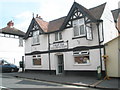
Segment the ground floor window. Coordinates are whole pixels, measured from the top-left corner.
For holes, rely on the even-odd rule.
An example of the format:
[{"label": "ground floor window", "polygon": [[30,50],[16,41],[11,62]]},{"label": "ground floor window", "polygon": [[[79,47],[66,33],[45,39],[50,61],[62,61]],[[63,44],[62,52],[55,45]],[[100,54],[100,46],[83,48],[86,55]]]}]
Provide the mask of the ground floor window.
[{"label": "ground floor window", "polygon": [[41,55],[33,55],[33,65],[41,65]]},{"label": "ground floor window", "polygon": [[90,62],[90,60],[89,51],[75,51],[74,53],[73,51],[74,59],[75,64],[89,64]]}]

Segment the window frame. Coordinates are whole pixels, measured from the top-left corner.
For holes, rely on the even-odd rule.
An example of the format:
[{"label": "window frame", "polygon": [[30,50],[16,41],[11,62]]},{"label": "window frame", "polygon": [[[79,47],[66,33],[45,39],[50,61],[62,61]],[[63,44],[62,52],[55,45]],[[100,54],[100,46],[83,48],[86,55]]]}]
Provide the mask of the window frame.
[{"label": "window frame", "polygon": [[[81,20],[83,19],[76,19],[78,20],[74,20],[73,23],[73,37],[81,37],[86,36],[86,33],[84,21]],[[81,31],[83,28],[83,32],[85,33],[81,34]],[[76,30],[78,34],[76,36],[75,34]],[[81,29],[82,25],[84,27]],[[78,29],[75,29],[76,28]]]},{"label": "window frame", "polygon": [[[33,66],[41,66],[42,64],[41,55],[40,54],[38,55],[34,55],[32,56]],[[35,64],[34,60],[36,59],[36,60],[40,59],[40,64]]]},{"label": "window frame", "polygon": [[[74,60],[74,65],[90,65],[91,64],[90,61],[90,55],[89,51],[75,51],[73,52]],[[80,62],[80,59],[79,61],[74,58],[83,58],[84,61],[81,61],[81,63],[77,63]],[[86,59],[87,58],[89,59]],[[86,61],[85,62],[85,60],[86,60]],[[77,61],[79,62],[76,62]],[[82,62],[83,62],[83,63],[82,64]]]},{"label": "window frame", "polygon": [[40,44],[40,40],[39,36],[40,34],[39,30],[35,30],[34,32],[33,30],[32,41],[32,45]]},{"label": "window frame", "polygon": [[55,41],[62,41],[63,37],[62,39],[62,32],[55,32]]}]

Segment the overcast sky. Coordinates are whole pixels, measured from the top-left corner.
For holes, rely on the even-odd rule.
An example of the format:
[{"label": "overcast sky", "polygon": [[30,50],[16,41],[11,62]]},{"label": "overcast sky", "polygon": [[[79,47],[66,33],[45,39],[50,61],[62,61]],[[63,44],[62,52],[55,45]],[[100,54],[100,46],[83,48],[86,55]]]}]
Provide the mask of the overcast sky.
[{"label": "overcast sky", "polygon": [[[4,0],[0,0],[0,28],[2,28],[6,26],[8,21],[13,20],[15,25],[14,27],[15,27],[25,32],[26,32],[33,16],[32,17],[33,12],[35,17],[37,13],[38,14],[46,21],[50,21],[60,17],[65,16],[67,15],[74,1],[74,0]],[[85,7],[89,9],[90,8],[94,7],[103,3],[107,2],[108,5],[110,10],[113,10],[118,8],[118,3],[120,0],[75,0],[75,1]]]}]

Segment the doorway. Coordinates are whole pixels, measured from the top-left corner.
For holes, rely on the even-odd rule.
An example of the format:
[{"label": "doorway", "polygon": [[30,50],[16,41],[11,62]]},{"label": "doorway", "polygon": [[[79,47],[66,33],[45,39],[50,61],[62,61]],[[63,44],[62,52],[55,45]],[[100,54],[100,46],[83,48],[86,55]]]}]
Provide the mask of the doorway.
[{"label": "doorway", "polygon": [[57,55],[58,59],[57,60],[57,74],[63,74],[64,72],[64,59],[63,54],[61,55]]}]

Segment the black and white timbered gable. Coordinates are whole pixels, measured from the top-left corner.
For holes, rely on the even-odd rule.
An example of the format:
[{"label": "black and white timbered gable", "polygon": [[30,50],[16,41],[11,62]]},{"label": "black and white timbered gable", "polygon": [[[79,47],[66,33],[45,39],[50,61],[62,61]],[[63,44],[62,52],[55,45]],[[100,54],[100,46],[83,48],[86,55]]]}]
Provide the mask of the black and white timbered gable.
[{"label": "black and white timbered gable", "polygon": [[[105,4],[103,4],[98,7],[93,8],[89,10],[90,9],[87,9],[81,5],[75,2],[74,3],[71,8],[67,16],[60,29],[63,30],[67,28],[73,27],[75,29],[74,34],[74,36],[78,36],[83,37],[83,36],[87,38],[88,40],[92,40],[93,38],[92,34],[92,30],[91,30],[92,28],[91,23],[95,23],[101,21],[100,19],[100,15],[101,16],[105,6]],[[101,10],[100,12],[95,14],[95,13],[93,12],[97,10]],[[99,15],[96,15],[97,14]],[[77,31],[78,30],[80,31]]]},{"label": "black and white timbered gable", "polygon": [[25,38],[26,40],[28,37],[32,37],[37,34],[38,35],[45,33],[45,28],[42,26],[44,26],[48,23],[44,21],[43,22],[42,18],[36,17],[35,19],[34,16],[30,24],[27,32]]}]

